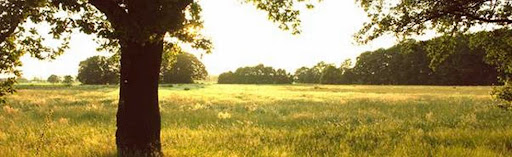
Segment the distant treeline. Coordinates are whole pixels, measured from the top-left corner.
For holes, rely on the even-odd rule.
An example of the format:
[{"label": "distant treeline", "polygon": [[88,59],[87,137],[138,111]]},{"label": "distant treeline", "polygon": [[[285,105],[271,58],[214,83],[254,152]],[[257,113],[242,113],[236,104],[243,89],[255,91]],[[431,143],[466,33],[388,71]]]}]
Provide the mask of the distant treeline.
[{"label": "distant treeline", "polygon": [[[206,78],[208,74],[203,63],[192,54],[184,52],[173,54],[175,52],[167,51],[163,54],[160,72],[160,79],[159,83],[194,83],[195,80],[201,80]],[[119,58],[118,54],[111,57],[95,56],[88,58],[80,63],[78,73],[77,80],[84,84],[119,84],[120,69]]]},{"label": "distant treeline", "polygon": [[218,84],[289,84],[293,83],[293,76],[282,69],[275,69],[271,67],[267,67],[261,64],[253,67],[245,67],[239,68],[234,72],[229,71],[218,76]]},{"label": "distant treeline", "polygon": [[499,84],[497,77],[499,75],[495,67],[489,65],[484,60],[486,54],[485,51],[478,49],[471,49],[465,39],[458,40],[456,51],[445,57],[440,61],[435,61],[431,60],[431,55],[436,55],[427,52],[429,47],[429,42],[439,42],[440,39],[432,39],[434,40],[420,42],[412,41],[403,42],[388,49],[380,49],[375,51],[365,52],[360,55],[353,66],[351,60],[345,60],[340,67],[322,62],[312,67],[303,67],[298,69],[293,77],[289,75],[286,71],[280,69],[276,71],[271,67],[266,67],[262,65],[240,68],[233,72],[224,73],[219,76],[218,83],[261,84],[288,84],[293,82],[300,83],[339,84],[357,84],[380,85],[488,85]]},{"label": "distant treeline", "polygon": [[[432,61],[428,55],[436,55],[426,52],[428,44],[427,42],[410,42],[403,43],[388,49],[381,49],[376,51],[363,53],[357,59],[355,66],[350,70],[355,74],[355,78],[352,78],[351,83],[370,84],[408,85],[489,85],[498,84],[498,73],[495,67],[485,63],[484,59],[486,54],[483,50],[476,50],[470,49],[467,43],[458,45],[457,49],[451,54],[445,57],[443,61]],[[430,64],[434,64],[438,62],[434,69],[430,68]]]}]

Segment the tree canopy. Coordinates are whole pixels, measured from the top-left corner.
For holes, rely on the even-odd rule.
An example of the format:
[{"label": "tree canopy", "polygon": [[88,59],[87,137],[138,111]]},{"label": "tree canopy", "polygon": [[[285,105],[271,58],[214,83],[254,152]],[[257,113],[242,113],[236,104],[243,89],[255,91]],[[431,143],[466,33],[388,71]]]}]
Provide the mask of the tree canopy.
[{"label": "tree canopy", "polygon": [[497,77],[503,75],[503,72],[498,71],[496,66],[488,62],[486,49],[481,49],[471,48],[471,44],[467,42],[477,34],[471,34],[462,36],[452,37],[457,47],[454,51],[435,67],[430,66],[432,61],[433,57],[427,50],[433,47],[434,43],[447,39],[447,37],[440,37],[425,41],[406,40],[388,49],[381,49],[365,52],[359,55],[353,67],[351,60],[346,60],[341,63],[340,67],[336,67],[332,64],[321,62],[311,68],[305,67],[299,68],[295,73],[295,82],[300,83],[339,84],[361,84],[384,85],[499,85]]},{"label": "tree canopy", "polygon": [[357,41],[365,43],[388,33],[394,34],[398,37],[405,38],[423,34],[429,30],[434,30],[445,35],[450,35],[456,33],[464,33],[469,31],[473,27],[485,24],[493,24],[496,26],[507,26],[512,24],[512,4],[507,0],[415,0],[403,0],[399,1],[389,0],[357,0],[370,18],[370,22],[367,22],[356,36]]},{"label": "tree canopy", "polygon": [[428,41],[419,42],[413,41],[408,41],[397,45],[388,49],[380,49],[375,51],[371,51],[363,53],[357,58],[357,62],[352,70],[356,77],[354,81],[364,84],[378,84],[401,85],[495,85],[499,84],[497,79],[498,73],[495,67],[488,64],[484,61],[485,57],[485,51],[479,50],[474,50],[470,49],[468,44],[462,38],[456,39],[459,49],[446,58],[444,62],[440,63],[435,69],[430,68],[431,59],[426,51],[429,42],[435,42],[440,39],[435,39]]},{"label": "tree canopy", "polygon": [[[387,34],[392,34],[398,37],[402,40],[420,35],[424,35],[426,31],[433,30],[442,36],[437,42],[432,42],[430,48],[427,50],[432,58],[430,66],[435,67],[441,64],[451,54],[457,50],[457,43],[454,37],[470,33],[478,32],[468,40],[472,49],[484,49],[487,62],[497,67],[497,69],[501,74],[501,80],[504,81],[506,86],[510,86],[510,76],[512,72],[512,43],[511,32],[510,27],[512,23],[512,3],[508,0],[404,0],[400,1],[390,0],[356,0],[364,9],[370,19],[359,32],[355,36],[356,41],[363,44]],[[498,98],[503,98],[503,96],[499,96],[500,89],[495,91]],[[512,89],[506,87],[503,89]]]},{"label": "tree canopy", "polygon": [[319,83],[322,75],[322,72],[327,65],[325,62],[320,62],[311,68],[306,67],[302,67],[296,70],[295,75],[295,79],[300,83]]},{"label": "tree canopy", "polygon": [[200,80],[205,79],[208,75],[205,67],[201,61],[196,57],[192,54],[184,52],[176,56],[176,61],[172,63],[169,67],[162,65],[161,75],[162,78],[161,83],[194,83],[194,80]]},{"label": "tree canopy", "polygon": [[77,79],[79,81],[83,84],[115,84],[119,83],[119,65],[113,58],[109,58],[102,56],[93,56],[81,62],[80,61]]},{"label": "tree canopy", "polygon": [[74,79],[73,76],[69,75],[65,75],[67,76],[64,76],[64,78],[62,82],[68,85],[72,85],[74,83]]},{"label": "tree canopy", "polygon": [[288,73],[283,69],[275,69],[271,67],[264,66],[263,64],[260,64],[256,66],[252,66],[238,68],[234,73],[230,71],[225,73],[220,74],[218,78],[218,83],[221,84],[291,84],[293,81],[293,76]]},{"label": "tree canopy", "polygon": [[57,83],[61,82],[61,78],[59,76],[55,75],[50,75],[47,80],[47,82],[52,83]]}]

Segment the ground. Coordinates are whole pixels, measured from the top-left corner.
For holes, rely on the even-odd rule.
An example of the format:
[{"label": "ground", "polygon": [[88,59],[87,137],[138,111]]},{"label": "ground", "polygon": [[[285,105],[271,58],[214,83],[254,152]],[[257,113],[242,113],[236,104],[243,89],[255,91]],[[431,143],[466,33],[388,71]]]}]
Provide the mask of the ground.
[{"label": "ground", "polygon": [[[512,112],[498,108],[489,94],[491,87],[444,87],[422,86],[364,86],[356,85],[334,86],[306,85],[232,85],[201,84],[197,85],[164,85],[160,87],[160,101],[162,117],[162,133],[163,151],[168,156],[512,156]],[[118,90],[118,86],[86,86],[20,85],[18,93],[8,96],[6,105],[1,105],[0,114],[0,156],[115,156],[115,118]]]}]

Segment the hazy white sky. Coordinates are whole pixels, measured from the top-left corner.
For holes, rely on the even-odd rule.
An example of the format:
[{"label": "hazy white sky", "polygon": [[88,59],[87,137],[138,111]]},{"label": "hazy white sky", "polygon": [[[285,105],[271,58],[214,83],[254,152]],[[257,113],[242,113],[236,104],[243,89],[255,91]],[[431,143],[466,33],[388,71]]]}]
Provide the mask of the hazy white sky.
[{"label": "hazy white sky", "polygon": [[[203,8],[203,16],[205,23],[204,33],[211,38],[215,47],[212,54],[204,55],[202,60],[210,74],[215,75],[244,66],[250,66],[262,63],[277,68],[283,68],[292,73],[302,66],[311,66],[321,61],[338,64],[348,58],[354,58],[364,51],[377,49],[383,47],[389,47],[396,43],[396,40],[390,37],[379,39],[368,45],[358,46],[353,43],[352,35],[357,32],[367,18],[364,13],[353,0],[325,0],[313,10],[302,11],[302,35],[293,35],[277,28],[275,24],[267,20],[265,12],[259,11],[249,4],[243,4],[238,0],[204,0],[200,2]],[[40,61],[25,55],[22,59],[23,65],[22,69],[24,77],[29,78],[38,77],[45,78],[52,74],[77,76],[79,62],[91,56],[98,55],[109,55],[105,52],[96,52],[97,44],[91,39],[95,37],[76,33],[71,42],[71,48],[65,53],[52,61]]]}]

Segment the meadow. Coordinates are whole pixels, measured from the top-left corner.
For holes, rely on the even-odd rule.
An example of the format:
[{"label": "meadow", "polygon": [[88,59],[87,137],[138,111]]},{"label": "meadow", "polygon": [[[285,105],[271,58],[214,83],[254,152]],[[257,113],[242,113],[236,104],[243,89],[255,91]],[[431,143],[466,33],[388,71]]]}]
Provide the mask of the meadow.
[{"label": "meadow", "polygon": [[[498,108],[490,95],[491,87],[381,86],[342,85],[338,86],[316,85],[232,85],[198,84],[196,85],[162,85],[159,90],[162,119],[162,141],[164,153],[168,156],[512,156],[512,112]],[[18,156],[116,156],[115,133],[118,86],[83,86],[19,85],[17,94],[7,96],[7,104],[1,105],[0,116],[0,157]]]}]

